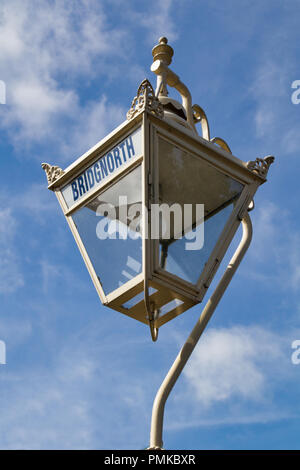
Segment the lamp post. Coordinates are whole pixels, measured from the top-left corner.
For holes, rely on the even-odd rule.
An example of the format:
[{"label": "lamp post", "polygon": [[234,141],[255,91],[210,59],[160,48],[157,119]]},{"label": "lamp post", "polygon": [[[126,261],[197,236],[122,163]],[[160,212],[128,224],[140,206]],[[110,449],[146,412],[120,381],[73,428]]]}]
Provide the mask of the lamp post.
[{"label": "lamp post", "polygon": [[[206,114],[200,106],[193,104],[189,89],[170,68],[173,52],[166,38],[162,37],[152,51],[153,59],[151,70],[157,77],[156,91],[147,79],[143,80],[128,112],[126,121],[64,170],[46,163],[42,164],[47,176],[49,189],[55,192],[100,298],[103,304],[149,326],[152,340],[157,341],[159,328],[193,306],[201,302],[240,224],[243,226],[243,239],[214,292],[205,307],[199,320],[164,381],[154,402],[151,429],[150,448],[162,448],[163,407],[171,390],[228,285],[251,241],[252,229],[248,212],[253,206],[253,197],[258,187],[265,182],[269,167],[274,160],[273,155],[246,163],[233,155],[227,143],[220,137],[211,138]],[[181,103],[168,96],[168,86],[176,89],[181,97]],[[202,127],[199,137],[196,127],[197,122]]]}]

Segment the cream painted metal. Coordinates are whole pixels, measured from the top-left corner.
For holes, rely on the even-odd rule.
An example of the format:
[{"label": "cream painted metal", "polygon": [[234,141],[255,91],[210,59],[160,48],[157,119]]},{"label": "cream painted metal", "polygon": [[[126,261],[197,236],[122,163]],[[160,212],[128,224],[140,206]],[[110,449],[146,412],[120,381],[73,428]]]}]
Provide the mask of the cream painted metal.
[{"label": "cream painted metal", "polygon": [[[147,79],[142,82],[127,114],[127,120],[111,133],[64,170],[46,163],[42,164],[47,176],[50,190],[54,191],[60,204],[102,303],[109,307],[150,326],[152,339],[156,341],[159,328],[166,323],[202,300],[240,223],[241,215],[250,204],[259,185],[265,182],[269,166],[275,158],[271,156],[246,163],[232,155],[228,144],[219,137],[211,139],[208,121],[205,113],[199,105],[193,105],[189,90],[169,67],[174,53],[166,38],[162,38],[152,51],[154,60],[151,69],[157,76],[156,93]],[[190,229],[190,234],[204,226],[204,247],[196,252],[183,250],[181,241],[175,237],[176,225],[172,226],[169,240],[151,238],[153,225],[152,214],[153,205],[162,203],[171,206],[176,203],[184,210],[185,204],[204,204],[204,221],[194,219]],[[120,227],[119,215],[124,207],[116,203],[119,195],[126,197],[129,204],[141,203],[141,231],[135,241],[103,240],[98,230],[100,219],[107,224],[112,217],[101,209],[102,204],[115,205],[117,212],[116,217]],[[167,85],[176,88],[182,98],[182,104],[168,96]],[[195,124],[201,123],[202,136],[198,135]],[[147,229],[149,237],[141,236]]]},{"label": "cream painted metal", "polygon": [[205,329],[217,306],[230,282],[245,254],[251,242],[252,236],[252,223],[249,215],[246,211],[242,219],[243,235],[241,241],[215,290],[210,298],[207,302],[199,318],[192,331],[175,360],[158,391],[153,404],[150,439],[150,445],[149,449],[162,449],[163,443],[162,437],[163,435],[163,421],[165,404],[170,393]]},{"label": "cream painted metal", "polygon": [[[101,301],[105,305],[149,326],[153,342],[157,339],[159,327],[202,301],[241,222],[243,229],[242,240],[217,287],[208,301],[198,321],[158,391],[153,407],[150,442],[150,448],[162,448],[162,434],[164,407],[169,394],[198,341],[244,255],[251,241],[252,229],[248,211],[254,207],[253,198],[259,186],[265,182],[270,165],[275,160],[272,155],[246,163],[233,155],[227,143],[220,137],[211,138],[207,116],[200,106],[192,103],[192,97],[187,87],[170,68],[173,51],[163,36],[152,50],[153,62],[151,69],[157,76],[156,92],[147,78],[141,83],[127,115],[127,120],[64,170],[46,163],[41,164],[47,175],[49,189],[55,192]],[[164,237],[160,231],[157,237],[152,236],[152,230],[159,216],[164,223],[167,215],[162,210],[153,216],[155,208],[164,206],[171,208],[175,205],[180,209],[181,219],[171,219],[169,236]],[[204,245],[188,250],[183,240],[191,235],[195,237],[204,228]],[[187,204],[194,207],[201,204],[204,208],[200,216],[193,211],[189,223],[182,231],[183,214]],[[126,203],[126,210],[140,205],[139,223],[132,229],[131,220],[123,217]],[[181,97],[182,103],[168,96],[168,86],[176,89]],[[201,124],[201,137],[195,126]]]}]

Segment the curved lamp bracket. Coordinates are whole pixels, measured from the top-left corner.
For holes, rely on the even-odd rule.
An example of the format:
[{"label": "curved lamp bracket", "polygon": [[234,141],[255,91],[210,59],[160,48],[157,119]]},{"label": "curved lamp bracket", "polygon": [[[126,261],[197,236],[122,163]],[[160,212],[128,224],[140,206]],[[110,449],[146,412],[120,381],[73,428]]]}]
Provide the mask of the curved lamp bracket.
[{"label": "curved lamp bracket", "polygon": [[207,140],[210,141],[210,133],[208,121],[205,111],[198,104],[194,104],[192,107],[193,113],[194,122],[197,123],[201,122],[202,133],[202,137]]},{"label": "curved lamp bracket", "polygon": [[222,148],[228,152],[232,154],[230,147],[228,145],[225,140],[219,137],[213,137],[215,138],[211,139],[211,142],[216,144],[220,146]]},{"label": "curved lamp bracket", "polygon": [[157,393],[153,404],[151,426],[149,450],[156,449],[162,449],[163,443],[162,439],[163,429],[164,408],[168,397],[189,358],[191,355],[203,332],[213,314],[246,252],[251,242],[252,236],[252,225],[250,217],[247,211],[243,214],[242,223],[243,233],[242,238],[222,277],[204,308],[190,335],[183,346],[161,385]]}]

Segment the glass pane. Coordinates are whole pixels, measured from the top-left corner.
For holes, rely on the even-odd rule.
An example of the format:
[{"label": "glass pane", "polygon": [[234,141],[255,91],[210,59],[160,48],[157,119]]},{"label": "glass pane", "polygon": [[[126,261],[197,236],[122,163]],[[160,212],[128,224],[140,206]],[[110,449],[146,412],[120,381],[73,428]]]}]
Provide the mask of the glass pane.
[{"label": "glass pane", "polygon": [[[144,291],[142,291],[131,299],[122,305],[123,308],[130,309],[136,305],[140,302],[144,300]],[[156,288],[150,287],[149,290],[149,295],[151,299],[151,295],[158,291],[157,290]]]},{"label": "glass pane", "polygon": [[161,307],[159,310],[160,315],[163,315],[169,312],[174,309],[183,304],[183,301],[179,299],[176,298]]},{"label": "glass pane", "polygon": [[[197,283],[199,277],[243,189],[243,185],[237,181],[219,171],[202,159],[187,152],[161,138],[159,138],[159,205],[165,204],[177,210],[177,215],[171,211],[171,218],[167,212],[161,212],[159,239],[159,263],[161,268],[193,284]],[[169,227],[169,233],[161,227]]]},{"label": "glass pane", "polygon": [[100,194],[85,206],[74,213],[72,217],[85,248],[104,291],[107,295],[142,272],[142,242],[140,226],[140,217],[142,205],[141,172],[142,167],[138,166],[108,189]]},{"label": "glass pane", "polygon": [[[223,229],[232,210],[233,205],[229,205],[220,212],[205,221],[204,228],[204,243],[201,249],[195,250],[187,250],[187,244],[191,242],[185,238],[185,236],[180,239],[174,240],[169,242],[165,240],[160,240],[160,267],[164,268],[167,271],[193,284],[196,284],[201,273]],[[195,244],[197,239],[197,233],[200,229],[200,223],[195,231],[194,229],[195,239]],[[191,236],[191,232],[187,235]]]}]

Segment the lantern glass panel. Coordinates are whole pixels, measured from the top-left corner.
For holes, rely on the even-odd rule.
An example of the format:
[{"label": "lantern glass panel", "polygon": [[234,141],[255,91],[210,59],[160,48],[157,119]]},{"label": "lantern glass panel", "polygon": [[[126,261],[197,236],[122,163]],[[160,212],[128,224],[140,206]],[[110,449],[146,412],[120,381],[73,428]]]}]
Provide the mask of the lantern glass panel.
[{"label": "lantern glass panel", "polygon": [[142,208],[141,166],[140,165],[74,213],[72,217],[96,274],[106,295],[112,292],[142,272],[142,243],[140,223],[141,219],[140,215]]},{"label": "lantern glass panel", "polygon": [[[218,170],[205,160],[174,145],[163,138],[159,138],[159,199],[160,205],[166,205],[174,210],[161,214],[159,240],[159,267],[195,285],[210,256],[240,196],[244,186],[239,182]],[[169,219],[163,220],[167,213]]]}]

